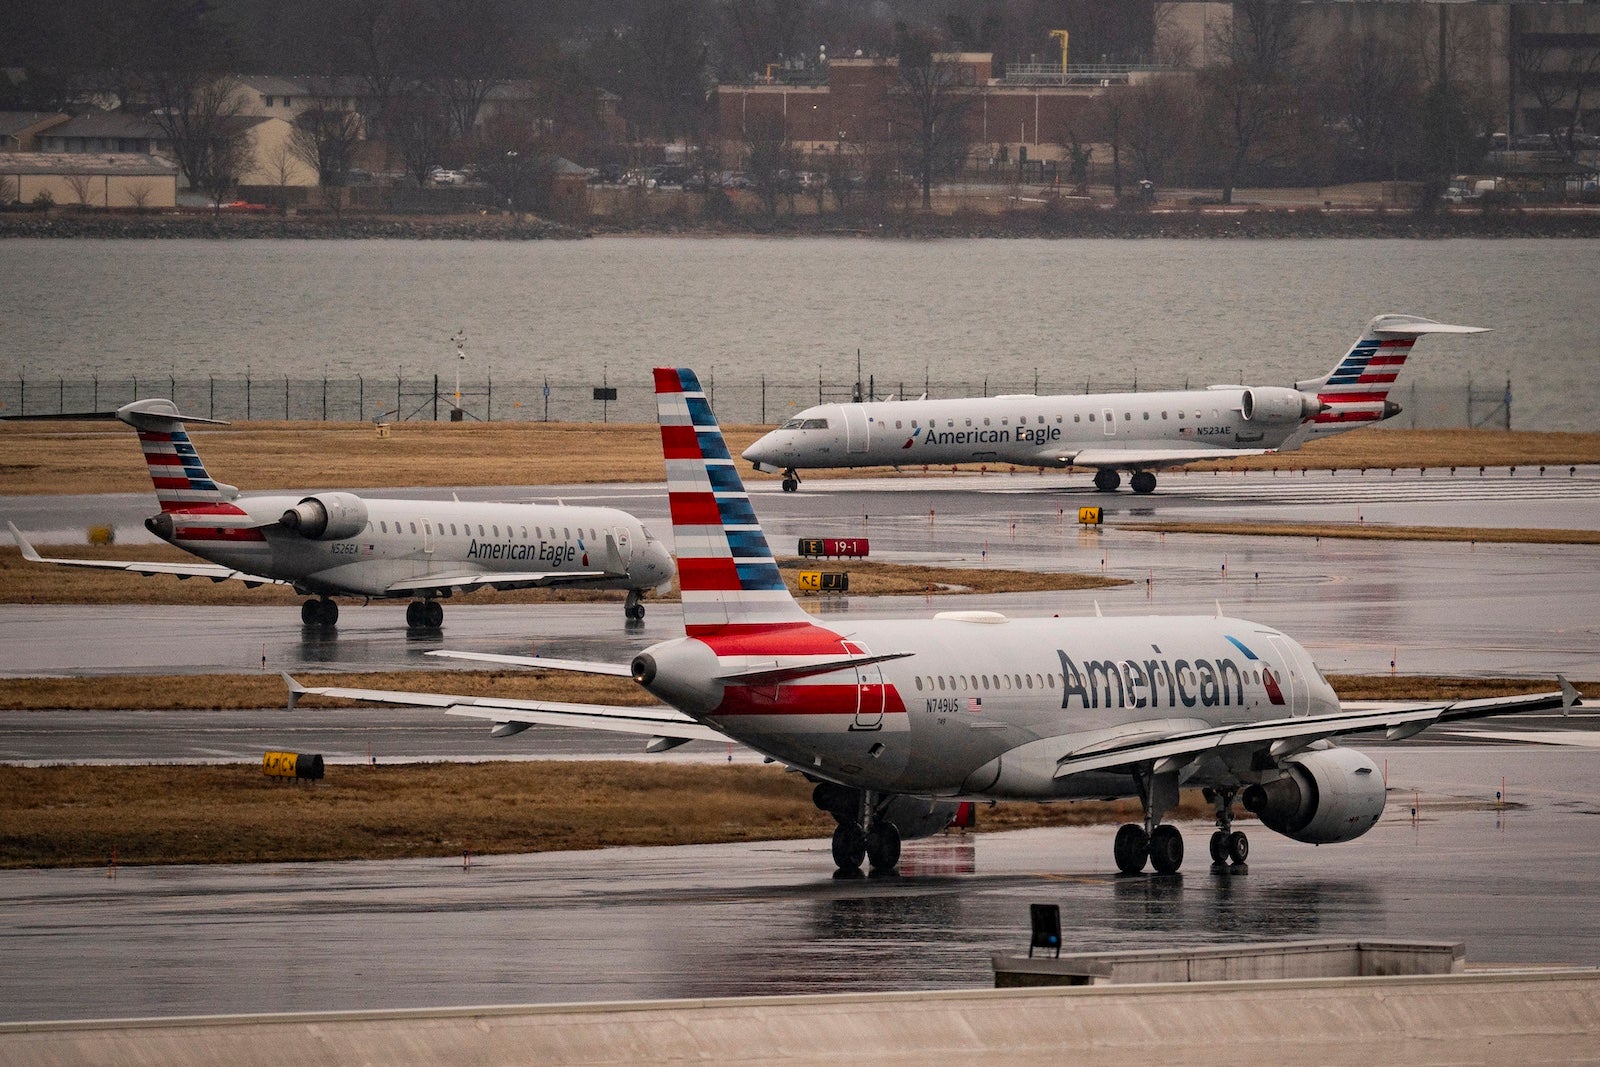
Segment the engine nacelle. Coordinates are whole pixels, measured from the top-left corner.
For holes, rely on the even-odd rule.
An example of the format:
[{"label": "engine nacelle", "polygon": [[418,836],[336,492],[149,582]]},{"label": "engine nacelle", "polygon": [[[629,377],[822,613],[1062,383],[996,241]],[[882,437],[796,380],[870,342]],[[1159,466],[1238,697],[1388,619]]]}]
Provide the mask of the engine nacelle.
[{"label": "engine nacelle", "polygon": [[897,795],[891,799],[879,815],[894,825],[904,840],[930,836],[940,832],[950,825],[960,807],[959,802],[931,800],[904,795]]},{"label": "engine nacelle", "polygon": [[280,526],[305,538],[313,540],[342,540],[358,535],[368,524],[368,512],[365,503],[358,496],[348,493],[331,493],[303,498],[295,507],[285,511],[279,521]]},{"label": "engine nacelle", "polygon": [[1279,387],[1244,388],[1241,400],[1241,412],[1245,422],[1280,424],[1298,423],[1301,419],[1315,416],[1321,409],[1321,403],[1316,395]]},{"label": "engine nacelle", "polygon": [[1377,768],[1369,758],[1350,749],[1333,748],[1291,757],[1282,776],[1270,782],[1250,786],[1243,792],[1242,803],[1270,829],[1298,841],[1315,844],[1350,841],[1368,831],[1380,818],[1385,802],[1385,787]]}]

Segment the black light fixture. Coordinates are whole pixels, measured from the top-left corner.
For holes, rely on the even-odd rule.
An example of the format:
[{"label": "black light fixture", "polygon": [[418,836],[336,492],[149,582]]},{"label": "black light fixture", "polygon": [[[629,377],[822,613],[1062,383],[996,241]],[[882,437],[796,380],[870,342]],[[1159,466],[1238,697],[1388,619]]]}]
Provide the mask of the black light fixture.
[{"label": "black light fixture", "polygon": [[1054,957],[1059,958],[1061,943],[1059,904],[1030,904],[1031,939],[1028,954],[1031,959],[1034,949],[1053,949]]}]

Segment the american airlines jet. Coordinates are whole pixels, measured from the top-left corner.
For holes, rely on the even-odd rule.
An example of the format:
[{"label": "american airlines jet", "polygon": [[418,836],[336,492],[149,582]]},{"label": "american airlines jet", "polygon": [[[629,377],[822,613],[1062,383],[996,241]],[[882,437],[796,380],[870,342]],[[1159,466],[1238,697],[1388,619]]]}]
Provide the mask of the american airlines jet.
[{"label": "american airlines jet", "polygon": [[670,584],[673,568],[670,554],[635,517],[617,509],[584,506],[367,498],[345,491],[241,496],[237,488],[211,479],[183,423],[219,421],[180,415],[170,399],[144,399],[122,406],[113,417],[136,428],[161,510],[144,523],[160,539],[201,558],[204,564],[43,558],[12,523],[7,524],[25,558],[33,562],[123,570],[147,576],[159,574],[293,586],[303,596],[302,621],[307,626],[333,627],[339,614],[333,596],[410,599],[405,617],[411,629],[438,629],[444,616],[440,599],[482,588],[507,589],[558,586],[627,590],[625,617],[643,619],[642,592]]},{"label": "american airlines jet", "polygon": [[1118,829],[1112,853],[1120,871],[1177,872],[1184,858],[1183,837],[1166,819],[1183,787],[1203,787],[1216,806],[1209,856],[1223,870],[1245,864],[1250,842],[1232,824],[1237,800],[1275,832],[1312,844],[1350,841],[1372,828],[1385,806],[1383,775],[1366,755],[1331,744],[1333,736],[1368,730],[1407,738],[1436,723],[1505,713],[1571,707],[1579,694],[1562,678],[1560,691],[1503,699],[1345,708],[1300,644],[1275,629],[1228,617],[1012,618],[989,611],[948,611],[927,618],[819,623],[790,596],[707,400],[692,370],[656,369],[655,378],[686,634],[658,643],[621,665],[503,655],[438,652],[453,658],[629,678],[665,703],[658,707],[629,707],[301,685],[288,676],[291,706],[308,694],[431,707],[491,721],[495,737],[541,725],[581,726],[643,735],[653,753],[693,740],[738,741],[808,777],[816,804],[836,818],[832,855],[843,876],[895,869],[903,840],[944,829],[962,801],[998,799],[1041,801],[1138,796],[1144,819]]},{"label": "american airlines jet", "polygon": [[742,455],[762,472],[783,474],[783,491],[794,492],[803,469],[999,463],[1046,468],[1095,468],[1094,487],[1109,492],[1121,486],[1121,471],[1131,471],[1131,488],[1138,494],[1155,490],[1157,469],[1186,463],[1295,450],[1308,441],[1381,421],[1401,412],[1388,394],[1417,337],[1428,334],[1465,334],[1487,332],[1480,328],[1444,324],[1413,316],[1389,314],[1375,317],[1342,360],[1324,377],[1296,383],[1295,388],[1221,385],[1202,390],[1045,396],[1025,395],[978,398],[827,404],[807,409],[756,441]]}]

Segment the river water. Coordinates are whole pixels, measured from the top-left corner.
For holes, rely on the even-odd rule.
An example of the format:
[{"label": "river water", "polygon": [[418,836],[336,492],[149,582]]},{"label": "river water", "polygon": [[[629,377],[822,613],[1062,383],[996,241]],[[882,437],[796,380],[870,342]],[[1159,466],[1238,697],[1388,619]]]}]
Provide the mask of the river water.
[{"label": "river water", "polygon": [[[1512,379],[1516,429],[1591,430],[1600,401],[1600,242],[1576,240],[938,240],[678,238],[620,238],[565,242],[0,240],[0,411],[40,410],[42,391],[55,403],[57,380],[101,380],[94,399],[103,407],[128,399],[106,383],[137,376],[141,396],[173,391],[166,380],[251,379],[277,382],[281,410],[290,391],[283,379],[364,379],[362,400],[330,417],[360,417],[402,402],[396,379],[494,380],[493,417],[541,418],[543,381],[555,390],[554,418],[600,418],[590,387],[618,387],[605,417],[651,420],[650,366],[691,365],[710,384],[725,421],[775,421],[819,398],[819,384],[855,381],[857,354],[878,391],[950,395],[1228,383],[1287,384],[1328,371],[1372,315],[1393,310],[1495,329],[1487,337],[1429,337],[1418,344],[1395,395],[1435,424],[1466,424],[1468,385],[1497,399]],[[463,360],[451,340],[464,330]]]}]

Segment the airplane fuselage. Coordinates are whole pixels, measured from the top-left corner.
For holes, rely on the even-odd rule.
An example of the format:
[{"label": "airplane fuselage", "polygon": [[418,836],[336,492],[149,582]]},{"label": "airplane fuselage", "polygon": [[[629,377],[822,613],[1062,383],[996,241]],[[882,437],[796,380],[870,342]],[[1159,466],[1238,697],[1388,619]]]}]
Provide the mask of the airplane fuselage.
[{"label": "airplane fuselage", "polygon": [[397,583],[438,577],[537,571],[561,574],[606,571],[609,576],[584,579],[578,583],[591,588],[645,589],[671,578],[671,558],[636,518],[617,509],[583,506],[362,498],[364,521],[347,536],[312,538],[282,527],[277,520],[307,496],[243,496],[223,507],[239,509],[249,517],[249,525],[230,515],[227,525],[207,526],[204,517],[173,512],[170,543],[203,558],[253,574],[268,574],[288,580],[305,593],[374,596],[416,596],[416,591],[385,592]]},{"label": "airplane fuselage", "polygon": [[1304,408],[1295,391],[1282,389],[1269,392],[1296,396],[1265,412],[1253,400],[1267,390],[1228,387],[1208,390],[1069,396],[1019,396],[820,405],[802,412],[756,442],[743,455],[765,469],[1001,463],[1047,467],[1065,467],[1082,450],[1132,450],[1153,444],[1217,449],[1279,449],[1296,446]]},{"label": "airplane fuselage", "polygon": [[[843,637],[817,626],[795,631],[809,655],[880,654],[915,648],[916,655],[776,685],[724,685],[675,693],[648,686],[680,709],[764,753],[823,778],[853,787],[932,796],[1072,798],[1127,794],[1133,781],[1127,772],[1054,777],[1058,758],[1116,740],[1338,710],[1338,699],[1303,648],[1279,631],[1238,619],[1199,617],[1009,619],[992,613],[976,612],[905,621],[860,621]],[[667,674],[673,664],[710,663],[724,673],[773,663],[773,655],[741,656],[737,641],[710,636],[664,643],[648,651]],[[779,657],[780,663],[805,662],[799,655]]]}]

